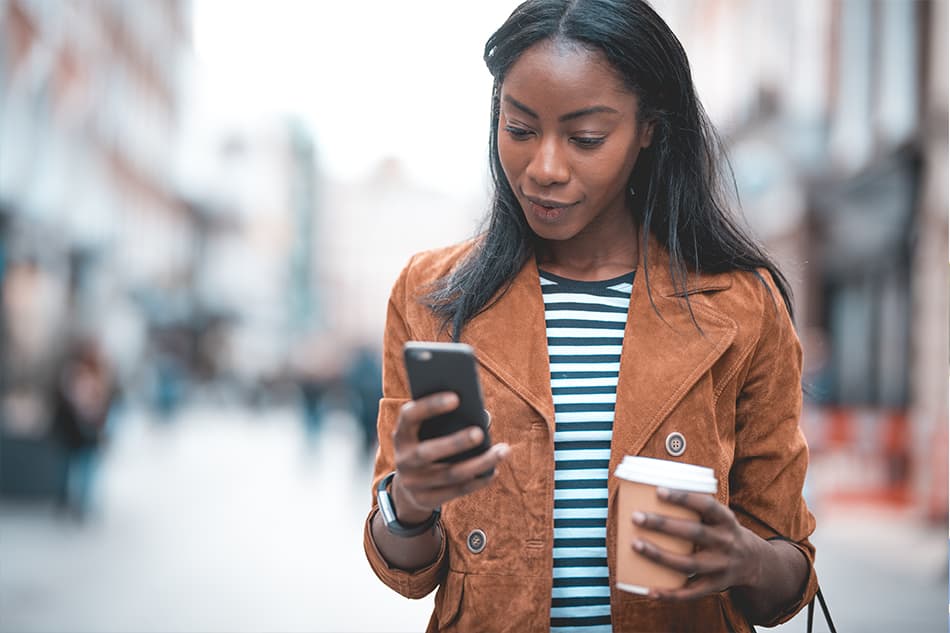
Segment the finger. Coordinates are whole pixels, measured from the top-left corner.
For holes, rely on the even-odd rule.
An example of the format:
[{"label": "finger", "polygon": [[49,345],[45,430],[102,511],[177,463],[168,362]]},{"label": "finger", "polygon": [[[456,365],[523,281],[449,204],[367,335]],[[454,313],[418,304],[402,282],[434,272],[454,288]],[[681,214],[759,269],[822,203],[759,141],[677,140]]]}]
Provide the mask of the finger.
[{"label": "finger", "polygon": [[716,538],[714,531],[708,526],[694,520],[673,518],[665,515],[652,513],[634,512],[632,518],[633,522],[639,527],[685,539],[703,547],[708,547],[719,543],[720,539]]},{"label": "finger", "polygon": [[[424,489],[418,491],[415,495],[421,502],[434,507],[452,499],[468,494],[491,484],[494,479],[499,464],[506,459],[511,449],[505,444],[497,444],[483,455],[466,461],[454,466],[448,471],[442,473]],[[442,483],[446,480],[450,483]]]},{"label": "finger", "polygon": [[497,468],[510,454],[510,447],[504,443],[494,445],[484,453],[454,465],[446,474],[450,477],[463,481],[470,479],[491,480],[494,476],[494,472]]},{"label": "finger", "polygon": [[484,440],[484,433],[481,428],[473,426],[461,430],[446,436],[420,442],[416,447],[414,457],[421,463],[434,462],[444,458],[449,457],[481,445]]},{"label": "finger", "polygon": [[715,574],[710,576],[699,576],[689,580],[686,586],[676,589],[651,589],[649,596],[653,598],[674,601],[686,601],[695,599],[712,594],[721,592],[725,589],[719,579]]},{"label": "finger", "polygon": [[718,501],[711,495],[703,493],[696,493],[661,487],[657,489],[657,496],[663,501],[691,509],[699,514],[702,521],[709,524],[714,523],[729,522],[735,519],[730,509]]},{"label": "finger", "polygon": [[718,566],[713,565],[692,554],[681,555],[670,552],[645,539],[635,539],[632,545],[635,551],[652,561],[669,568],[687,575],[697,575],[721,571]]},{"label": "finger", "polygon": [[493,477],[489,478],[473,478],[464,482],[440,487],[427,489],[416,494],[415,497],[419,503],[428,507],[438,507],[452,500],[474,492],[489,485],[493,481]]},{"label": "finger", "polygon": [[421,423],[426,419],[449,412],[457,408],[459,404],[459,397],[454,392],[439,392],[419,399],[406,402],[401,408],[394,436],[394,442],[411,442],[418,441],[418,433]]},{"label": "finger", "polygon": [[419,482],[417,488],[421,490],[430,490],[462,485],[474,479],[486,480],[490,481],[491,477],[484,474],[490,473],[505,459],[510,452],[510,447],[506,444],[500,443],[493,446],[482,454],[455,464],[447,464],[445,469],[434,473],[416,473],[413,478]]}]

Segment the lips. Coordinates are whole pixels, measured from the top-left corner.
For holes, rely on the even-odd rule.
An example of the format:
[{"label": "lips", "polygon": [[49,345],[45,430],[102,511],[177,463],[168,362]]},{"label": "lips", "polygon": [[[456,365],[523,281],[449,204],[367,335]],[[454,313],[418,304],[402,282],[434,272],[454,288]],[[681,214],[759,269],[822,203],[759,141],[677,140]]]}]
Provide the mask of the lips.
[{"label": "lips", "polygon": [[558,219],[565,213],[567,209],[575,205],[577,203],[570,203],[533,197],[531,196],[526,196],[529,208],[533,215],[539,219],[549,221],[553,221]]},{"label": "lips", "polygon": [[549,209],[565,208],[573,205],[575,203],[567,202],[562,202],[530,196],[525,196],[532,204]]}]

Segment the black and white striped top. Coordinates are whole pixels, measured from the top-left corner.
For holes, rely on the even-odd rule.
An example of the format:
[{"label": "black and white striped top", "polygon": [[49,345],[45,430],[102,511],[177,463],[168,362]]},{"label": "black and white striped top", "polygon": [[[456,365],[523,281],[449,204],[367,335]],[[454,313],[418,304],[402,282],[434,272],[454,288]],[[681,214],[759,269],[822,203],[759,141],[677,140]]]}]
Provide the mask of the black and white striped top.
[{"label": "black and white striped top", "polygon": [[568,280],[540,270],[550,362],[552,391],[555,408],[555,470],[553,584],[550,631],[558,633],[607,633],[612,632],[606,542],[608,466],[622,342],[634,273],[606,281],[590,282]]}]

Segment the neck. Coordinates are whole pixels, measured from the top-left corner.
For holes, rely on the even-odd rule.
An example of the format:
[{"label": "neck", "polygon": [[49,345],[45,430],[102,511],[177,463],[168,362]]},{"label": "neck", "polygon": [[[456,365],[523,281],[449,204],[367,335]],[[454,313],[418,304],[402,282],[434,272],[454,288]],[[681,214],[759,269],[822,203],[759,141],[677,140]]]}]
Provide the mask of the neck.
[{"label": "neck", "polygon": [[629,231],[623,231],[613,234],[610,239],[600,239],[602,235],[597,236],[598,239],[580,234],[569,240],[561,241],[550,240],[541,242],[537,247],[537,262],[543,269],[559,276],[580,281],[597,281],[618,277],[636,269],[639,259],[639,241],[638,232],[633,228]]}]

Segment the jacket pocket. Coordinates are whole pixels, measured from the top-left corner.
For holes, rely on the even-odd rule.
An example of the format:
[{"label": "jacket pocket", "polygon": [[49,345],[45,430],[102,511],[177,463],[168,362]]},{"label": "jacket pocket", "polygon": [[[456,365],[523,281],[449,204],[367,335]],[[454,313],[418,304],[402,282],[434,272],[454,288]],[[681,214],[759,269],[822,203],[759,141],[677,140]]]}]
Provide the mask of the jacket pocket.
[{"label": "jacket pocket", "polygon": [[617,590],[611,593],[612,603],[613,627],[615,631],[642,633],[660,631],[667,633],[692,633],[699,631],[706,633],[748,633],[748,628],[735,626],[730,622],[723,611],[723,595],[710,595],[685,603],[662,601]]},{"label": "jacket pocket", "polygon": [[[542,577],[499,575],[490,575],[449,570],[441,588],[443,592],[441,599],[437,594],[435,608],[435,620],[439,633],[532,633],[550,630],[550,583]],[[549,596],[539,601],[537,596]]]},{"label": "jacket pocket", "polygon": [[437,594],[434,606],[439,629],[443,631],[448,629],[457,619],[459,615],[464,588],[465,573],[449,570],[440,590]]}]

